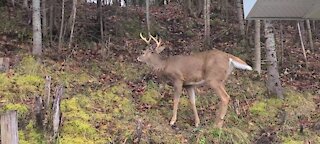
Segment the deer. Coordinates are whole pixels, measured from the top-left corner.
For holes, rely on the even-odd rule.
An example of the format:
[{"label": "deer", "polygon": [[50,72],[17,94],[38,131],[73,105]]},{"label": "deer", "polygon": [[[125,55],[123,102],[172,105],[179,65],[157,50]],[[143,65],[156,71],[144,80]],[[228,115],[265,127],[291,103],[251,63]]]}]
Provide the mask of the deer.
[{"label": "deer", "polygon": [[227,79],[234,69],[235,68],[245,70],[252,70],[252,67],[238,57],[232,55],[222,51],[215,49],[210,50],[196,53],[188,55],[178,55],[170,56],[167,58],[163,58],[160,54],[165,48],[165,46],[161,44],[161,38],[155,37],[149,34],[149,40],[140,33],[140,38],[144,41],[149,45],[152,39],[155,43],[155,45],[148,46],[137,59],[139,62],[144,63],[149,67],[162,75],[164,75],[169,78],[172,82],[174,90],[174,94],[173,107],[172,117],[170,121],[170,125],[174,126],[177,119],[177,113],[180,96],[182,93],[183,88],[185,88],[193,111],[194,117],[194,126],[198,128],[200,121],[196,107],[196,102],[195,87],[202,85],[206,85],[213,89],[218,96],[220,100],[214,123],[214,126],[218,128],[222,128],[225,116],[227,112],[230,97],[225,89],[225,83]]}]

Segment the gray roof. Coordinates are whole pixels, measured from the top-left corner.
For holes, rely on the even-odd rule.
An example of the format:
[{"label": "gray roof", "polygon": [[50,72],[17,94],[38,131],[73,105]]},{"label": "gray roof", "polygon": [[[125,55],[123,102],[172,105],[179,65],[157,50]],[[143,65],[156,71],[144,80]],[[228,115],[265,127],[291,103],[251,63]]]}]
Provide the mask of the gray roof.
[{"label": "gray roof", "polygon": [[320,0],[243,0],[244,10],[244,15],[245,19],[283,19],[287,20],[308,19],[320,19]]}]

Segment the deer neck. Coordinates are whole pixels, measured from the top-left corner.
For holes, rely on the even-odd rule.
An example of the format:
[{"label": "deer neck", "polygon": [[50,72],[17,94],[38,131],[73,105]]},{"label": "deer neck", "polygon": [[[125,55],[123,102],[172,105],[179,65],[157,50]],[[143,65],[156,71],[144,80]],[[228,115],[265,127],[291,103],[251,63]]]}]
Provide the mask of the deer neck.
[{"label": "deer neck", "polygon": [[155,54],[150,61],[149,64],[153,69],[155,71],[162,71],[164,70],[166,61],[159,56],[161,55]]}]

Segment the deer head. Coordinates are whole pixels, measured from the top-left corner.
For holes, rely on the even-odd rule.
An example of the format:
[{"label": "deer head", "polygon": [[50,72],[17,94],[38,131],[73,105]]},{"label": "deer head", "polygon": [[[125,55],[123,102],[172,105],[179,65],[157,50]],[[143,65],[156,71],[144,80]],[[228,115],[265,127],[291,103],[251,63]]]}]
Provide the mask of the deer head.
[{"label": "deer head", "polygon": [[[147,41],[147,38],[143,37],[141,33],[140,34],[141,39],[145,41],[148,45],[147,49],[143,51],[143,54],[138,57],[137,60],[141,62],[147,63],[149,65],[153,65],[158,63],[160,59],[160,58],[159,54],[166,48],[163,46],[161,46],[161,39],[157,40],[157,37],[153,37],[152,35],[149,35],[149,39]],[[151,40],[155,41],[156,45],[150,45]]]}]

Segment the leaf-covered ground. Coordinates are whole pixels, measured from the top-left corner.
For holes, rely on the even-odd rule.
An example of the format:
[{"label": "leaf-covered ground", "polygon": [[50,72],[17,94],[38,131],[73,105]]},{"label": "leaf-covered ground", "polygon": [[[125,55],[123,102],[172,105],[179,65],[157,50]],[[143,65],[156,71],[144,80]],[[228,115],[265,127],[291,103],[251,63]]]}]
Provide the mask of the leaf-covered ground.
[{"label": "leaf-covered ground", "polygon": [[[26,54],[30,49],[31,27],[26,24],[16,24],[26,22],[22,19],[10,19],[11,15],[22,15],[18,11],[7,13],[6,9],[2,8],[1,19],[8,19],[0,25],[1,30],[0,39],[1,55],[12,58],[11,71],[0,75],[0,111],[17,110],[19,119],[19,133],[20,143],[47,143],[43,134],[37,130],[33,111],[35,100],[35,95],[44,95],[44,77],[48,75],[52,76],[53,86],[61,84],[65,87],[65,93],[61,102],[62,120],[60,135],[58,141],[63,144],[76,143],[131,143],[140,141],[140,143],[286,143],[320,143],[320,114],[319,72],[319,51],[314,53],[308,52],[309,70],[306,69],[298,40],[295,22],[284,22],[285,44],[283,57],[278,57],[284,60],[281,65],[281,76],[285,92],[285,100],[281,101],[267,94],[264,74],[260,77],[253,72],[244,72],[236,71],[229,79],[227,83],[227,90],[232,98],[223,130],[213,128],[215,113],[219,101],[217,97],[208,87],[201,87],[197,89],[197,103],[201,124],[199,128],[194,128],[193,115],[184,91],[180,104],[177,123],[175,127],[170,127],[169,123],[172,113],[172,89],[165,80],[155,75],[145,66],[137,62],[136,58],[146,46],[139,38],[139,32],[145,32],[144,8],[136,7],[121,8],[115,7],[104,7],[104,21],[109,24],[104,28],[110,34],[111,44],[107,57],[103,57],[101,53],[101,46],[96,44],[98,40],[94,37],[99,34],[98,26],[94,24],[95,6],[91,5],[80,5],[77,19],[75,37],[76,49],[72,50],[65,49],[57,53],[55,47],[46,47],[44,51],[45,55],[43,62],[39,65],[32,56]],[[173,3],[167,6],[151,8],[152,30],[163,38],[167,47],[162,56],[186,54],[205,50],[202,43],[203,29],[204,22],[201,18],[188,17],[179,6]],[[218,15],[219,9],[214,9],[211,22],[212,26],[212,39],[213,47],[237,55],[250,63],[253,53],[253,49],[245,49],[239,35],[236,14],[231,14],[228,20]],[[319,43],[316,38],[315,47],[319,47]],[[277,32],[276,38],[280,38]]]}]

